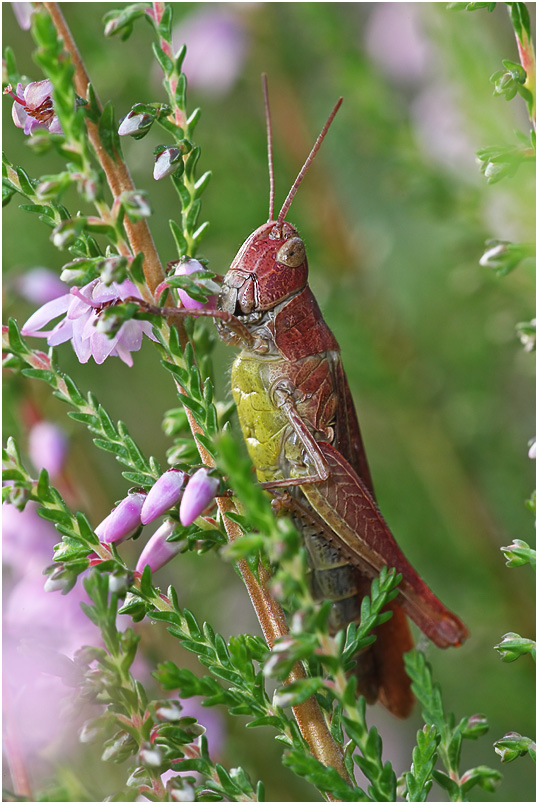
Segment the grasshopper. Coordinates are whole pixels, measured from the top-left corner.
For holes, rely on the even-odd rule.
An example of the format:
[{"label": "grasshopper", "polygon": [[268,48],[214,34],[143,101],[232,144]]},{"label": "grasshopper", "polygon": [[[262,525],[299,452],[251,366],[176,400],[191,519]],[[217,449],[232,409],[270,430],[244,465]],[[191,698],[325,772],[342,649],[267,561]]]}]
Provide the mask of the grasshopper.
[{"label": "grasshopper", "polygon": [[404,556],[378,508],[357,417],[335,337],[324,320],[308,282],[308,267],[305,246],[295,227],[285,220],[293,199],[343,100],[336,103],[276,218],[274,214],[274,188],[271,126],[267,88],[264,82],[270,182],[269,218],[245,240],[223,280],[216,310],[174,310],[175,314],[213,317],[222,340],[241,349],[232,366],[231,383],[242,432],[259,481],[268,489],[283,488],[290,490],[288,506],[304,540],[308,558],[311,589],[316,600],[332,600],[330,626],[333,634],[359,618],[362,598],[369,593],[371,580],[385,567],[394,567],[402,576],[398,596],[390,605],[392,617],[376,629],[377,640],[357,658],[358,687],[369,703],[379,700],[395,715],[406,718],[415,702],[401,656],[414,645],[406,615],[439,647],[458,646],[467,638],[467,628],[430,590]]}]

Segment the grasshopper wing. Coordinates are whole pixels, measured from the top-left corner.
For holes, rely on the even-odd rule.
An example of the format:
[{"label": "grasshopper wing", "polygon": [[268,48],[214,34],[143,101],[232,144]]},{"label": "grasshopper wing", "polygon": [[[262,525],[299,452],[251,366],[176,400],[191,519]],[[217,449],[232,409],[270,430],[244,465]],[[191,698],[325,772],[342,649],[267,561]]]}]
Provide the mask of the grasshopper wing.
[{"label": "grasshopper wing", "polygon": [[330,476],[326,481],[301,486],[302,491],[313,508],[329,527],[337,549],[368,578],[376,577],[383,567],[393,567],[403,576],[396,601],[406,613],[435,644],[442,648],[460,645],[468,635],[466,627],[432,592],[422,580],[400,550],[369,489],[341,453],[327,442],[319,442],[318,445],[328,465]]}]

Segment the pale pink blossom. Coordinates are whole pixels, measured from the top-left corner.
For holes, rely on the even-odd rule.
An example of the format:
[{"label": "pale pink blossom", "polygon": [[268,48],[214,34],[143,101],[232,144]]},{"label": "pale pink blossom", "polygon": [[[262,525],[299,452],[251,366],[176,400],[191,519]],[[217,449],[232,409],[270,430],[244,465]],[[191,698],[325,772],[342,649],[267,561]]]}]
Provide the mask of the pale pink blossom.
[{"label": "pale pink blossom", "polygon": [[216,495],[219,487],[219,479],[212,475],[208,469],[204,467],[194,473],[187,485],[180,506],[180,520],[183,526],[187,526],[194,522],[195,519],[200,516]]},{"label": "pale pink blossom", "polygon": [[95,530],[96,533],[102,542],[109,543],[119,543],[124,541],[130,537],[141,525],[141,512],[143,504],[146,498],[146,493],[140,492],[130,492],[115,508]]},{"label": "pale pink blossom", "polygon": [[31,17],[35,10],[32,2],[12,2],[11,5],[18,23],[22,30],[29,30],[31,26]]},{"label": "pale pink blossom", "polygon": [[423,10],[414,3],[405,3],[385,2],[371,5],[372,10],[365,26],[365,40],[366,48],[373,62],[378,66],[391,78],[400,83],[410,84],[420,81],[426,77],[429,61],[432,56],[427,36],[424,31]]},{"label": "pale pink blossom", "polygon": [[29,433],[29,441],[28,448],[30,457],[37,471],[44,467],[51,476],[57,476],[61,471],[65,462],[68,444],[67,437],[63,429],[51,422],[41,421],[32,427]]},{"label": "pale pink blossom", "polygon": [[173,46],[176,51],[185,43],[187,47],[187,52],[183,67],[190,88],[195,89],[217,96],[227,94],[239,77],[245,61],[247,50],[247,38],[240,14],[215,6],[195,10],[183,19],[173,32]]},{"label": "pale pink blossom", "polygon": [[13,287],[23,298],[32,303],[41,305],[55,299],[59,296],[69,292],[69,286],[60,279],[56,273],[45,267],[36,267],[16,277],[13,281]]},{"label": "pale pink blossom", "polygon": [[148,130],[155,119],[146,113],[138,113],[131,110],[123,119],[120,124],[118,130],[118,134],[121,136],[141,134],[143,131]]},{"label": "pale pink blossom", "polygon": [[[133,364],[131,353],[140,349],[143,333],[155,340],[150,322],[131,320],[123,323],[116,334],[111,337],[97,328],[98,312],[105,303],[130,297],[140,297],[135,285],[129,280],[125,280],[121,283],[112,283],[108,286],[97,278],[82,288],[72,288],[71,292],[45,304],[28,319],[21,331],[24,336],[46,337],[49,346],[55,346],[70,340],[80,362],[85,364],[91,356],[100,365],[107,357],[116,356],[129,366]],[[50,322],[60,316],[64,317],[50,330],[42,329]]]},{"label": "pale pink blossom", "polygon": [[13,505],[7,502],[2,504],[2,555],[3,563],[10,566],[14,574],[21,574],[34,567],[39,574],[52,561],[54,545],[58,542],[58,533],[52,523],[40,517],[37,513],[38,504],[30,500],[22,512]]},{"label": "pale pink blossom", "polygon": [[172,146],[164,149],[158,154],[155,156],[153,178],[158,181],[171,175],[177,171],[180,166],[182,158],[182,153],[181,149]]},{"label": "pale pink blossom", "polygon": [[[205,271],[205,267],[197,260],[193,258],[185,258],[180,260],[176,264],[171,263],[174,269],[171,276],[188,276],[196,272]],[[184,289],[176,288],[178,295],[184,307],[190,309],[200,309],[213,306],[215,301],[215,297],[209,297],[206,303],[193,299]],[[166,288],[170,287],[166,279],[158,285],[155,291],[157,298]]]},{"label": "pale pink blossom", "polygon": [[146,524],[151,522],[163,514],[169,509],[177,504],[181,497],[186,478],[186,474],[179,470],[171,469],[162,474],[149,491],[142,507],[141,516],[141,523]]},{"label": "pale pink blossom", "polygon": [[142,573],[147,564],[153,573],[170,561],[173,557],[179,553],[183,545],[182,540],[172,541],[168,541],[168,537],[173,533],[176,523],[170,520],[166,520],[152,536],[146,544],[137,562],[136,568],[137,572]]},{"label": "pale pink blossom", "polygon": [[53,133],[62,134],[63,132],[58,118],[54,111],[52,95],[53,87],[52,82],[48,79],[41,81],[29,83],[26,87],[18,82],[16,93],[10,84],[4,89],[4,94],[9,94],[14,100],[12,111],[13,120],[16,126],[23,129],[26,135],[32,135],[38,129],[47,129]]}]

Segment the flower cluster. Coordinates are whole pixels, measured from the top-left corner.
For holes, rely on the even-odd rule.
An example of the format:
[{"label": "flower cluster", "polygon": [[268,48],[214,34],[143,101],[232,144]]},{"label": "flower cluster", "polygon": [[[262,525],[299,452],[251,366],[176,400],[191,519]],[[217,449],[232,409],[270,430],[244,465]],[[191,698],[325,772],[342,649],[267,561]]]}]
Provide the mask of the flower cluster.
[{"label": "flower cluster", "polygon": [[30,500],[22,512],[9,502],[2,504],[4,584],[5,597],[2,617],[3,633],[3,662],[4,724],[9,723],[12,733],[6,740],[6,746],[15,735],[22,758],[34,770],[40,755],[55,745],[62,748],[66,758],[72,746],[71,735],[81,714],[66,709],[66,697],[69,691],[63,678],[72,665],[71,659],[84,643],[93,645],[99,642],[99,632],[83,612],[79,602],[87,600],[81,580],[68,598],[57,593],[50,593],[44,586],[43,570],[48,565],[58,534],[53,525],[38,515],[38,504]]},{"label": "flower cluster", "polygon": [[28,451],[31,459],[36,469],[45,468],[51,477],[58,476],[61,472],[65,463],[68,445],[67,437],[62,428],[52,422],[40,421],[35,424],[29,432],[28,441]]},{"label": "flower cluster", "polygon": [[[25,323],[21,331],[24,336],[46,337],[49,346],[55,346],[70,340],[80,363],[86,363],[91,356],[100,365],[108,356],[117,356],[130,367],[133,363],[131,352],[140,350],[143,334],[154,340],[151,323],[133,320],[125,321],[112,337],[98,327],[99,321],[98,312],[108,303],[133,297],[140,298],[137,288],[130,280],[106,285],[101,279],[96,279],[81,288],[72,287],[70,292],[44,304]],[[50,322],[63,314],[66,315],[50,330],[42,329]]]},{"label": "flower cluster", "polygon": [[[220,481],[203,466],[186,482],[188,475],[182,471],[175,469],[167,470],[156,482],[148,493],[140,490],[132,490],[94,530],[101,542],[119,544],[131,537],[145,525],[155,520],[180,503],[179,516],[181,524],[186,527],[193,523],[207,507],[216,495]],[[141,553],[136,568],[137,572],[142,572],[147,564],[153,572],[159,569],[181,550],[182,545],[181,541],[169,541],[176,527],[176,521],[167,518],[152,536]]]}]

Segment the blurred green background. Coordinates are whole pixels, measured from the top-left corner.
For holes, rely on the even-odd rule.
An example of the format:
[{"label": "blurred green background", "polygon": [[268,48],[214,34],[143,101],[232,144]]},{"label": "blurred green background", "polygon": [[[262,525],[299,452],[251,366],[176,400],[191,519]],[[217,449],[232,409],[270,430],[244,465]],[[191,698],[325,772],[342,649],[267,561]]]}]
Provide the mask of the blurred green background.
[{"label": "blurred green background", "polygon": [[[491,744],[509,730],[535,735],[534,670],[530,657],[505,665],[492,647],[508,630],[532,637],[534,617],[533,578],[529,568],[507,569],[499,548],[517,538],[532,541],[533,518],[523,504],[534,484],[534,466],[527,456],[527,442],[534,434],[534,360],[519,344],[514,325],[534,316],[534,269],[525,264],[503,280],[478,264],[488,237],[529,242],[535,230],[534,176],[526,167],[498,184],[488,186],[474,159],[479,147],[514,141],[514,129],[530,130],[524,102],[493,97],[489,76],[500,68],[502,58],[519,59],[505,4],[498,4],[494,12],[450,12],[443,3],[173,3],[179,45],[186,38],[189,108],[203,107],[196,140],[202,147],[200,171],[211,169],[214,177],[203,198],[203,217],[212,223],[201,250],[215,272],[224,273],[245,237],[267,218],[268,192],[265,130],[260,74],[268,73],[273,118],[277,205],[278,209],[336,99],[344,95],[344,104],[288,215],[307,243],[313,289],[339,344],[357,408],[381,508],[406,554],[438,596],[466,622],[472,635],[461,649],[441,652],[418,635],[443,689],[445,705],[459,717],[484,712],[492,725],[487,737],[466,745],[462,769],[485,763],[504,772],[504,782],[493,798],[497,801],[534,801],[534,767],[528,757],[502,768]],[[61,365],[86,389],[92,389],[114,417],[123,419],[143,449],[163,462],[168,443],[160,424],[163,411],[177,404],[169,375],[160,369],[157,352],[147,343],[130,369],[117,360],[79,366],[69,345],[59,348]],[[150,26],[140,20],[127,43],[103,38],[102,16],[117,3],[61,3],[100,99],[113,101],[118,119],[136,102],[165,100],[152,59]],[[96,525],[128,488],[114,459],[95,450],[86,432],[66,418],[66,409],[40,385],[8,378],[5,425],[24,442],[20,400],[28,394],[46,417],[64,424],[71,437],[70,463],[79,507]],[[182,556],[155,577],[160,585],[174,583],[183,603],[226,635],[259,629],[238,576],[216,557]],[[12,277],[38,264],[58,271],[69,258],[51,247],[48,230],[19,209],[15,198],[3,213],[4,313],[24,322],[32,308],[13,293]],[[227,765],[239,764],[266,783],[268,800],[311,800],[314,791],[279,765],[280,749],[269,732],[247,732],[223,712],[229,734],[218,758]],[[154,183],[152,149],[168,139],[154,128],[145,140],[122,142],[136,186],[148,189],[154,211],[150,224],[163,264],[177,256],[167,220],[179,218],[178,202],[169,182]],[[368,712],[398,773],[409,767],[412,742],[421,722],[419,712],[401,724],[377,707]],[[11,101],[4,97],[4,148],[9,159],[36,175],[59,169],[60,161],[37,159],[24,145],[22,132],[11,125]],[[4,41],[15,49],[19,70],[35,81],[41,78],[31,59],[31,36],[19,29],[8,5],[3,3]],[[200,668],[158,625],[140,627],[149,662],[166,658]],[[99,800],[110,792],[99,759],[78,771]],[[234,351],[223,346],[217,350],[216,369],[220,396],[228,399],[227,378]],[[126,556],[137,557],[138,545],[123,547]],[[75,213],[77,200],[66,195],[65,204]]]}]

